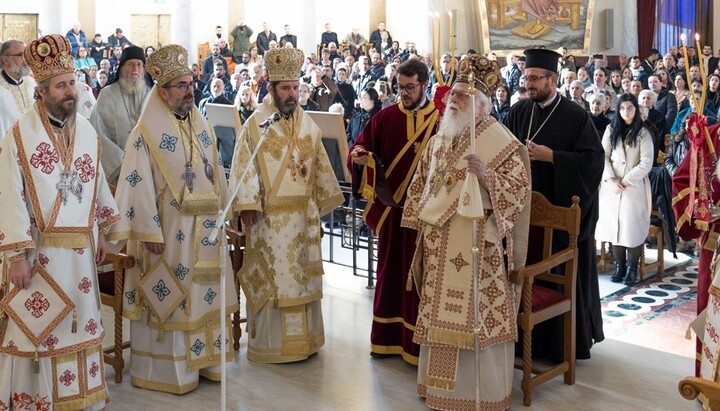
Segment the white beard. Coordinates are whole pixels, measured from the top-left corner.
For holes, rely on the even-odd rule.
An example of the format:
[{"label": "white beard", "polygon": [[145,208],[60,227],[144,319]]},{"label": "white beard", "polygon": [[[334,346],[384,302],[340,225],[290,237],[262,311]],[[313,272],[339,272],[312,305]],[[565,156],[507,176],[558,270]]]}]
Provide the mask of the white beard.
[{"label": "white beard", "polygon": [[137,80],[132,80],[128,78],[121,77],[118,82],[123,92],[130,95],[141,94],[145,91],[146,85],[144,77],[140,76]]},{"label": "white beard", "polygon": [[448,138],[460,136],[468,127],[471,124],[472,114],[469,109],[464,111],[454,111],[449,109],[455,105],[451,104],[447,106],[444,116],[439,127],[438,134],[442,135]]}]

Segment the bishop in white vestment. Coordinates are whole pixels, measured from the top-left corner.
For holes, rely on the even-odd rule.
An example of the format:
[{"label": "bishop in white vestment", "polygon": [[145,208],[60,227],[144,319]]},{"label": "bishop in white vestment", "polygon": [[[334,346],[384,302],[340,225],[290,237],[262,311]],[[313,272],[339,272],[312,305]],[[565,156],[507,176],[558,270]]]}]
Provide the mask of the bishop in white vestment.
[{"label": "bishop in white vestment", "polygon": [[38,101],[13,126],[0,145],[0,207],[4,214],[0,221],[0,250],[8,266],[3,275],[0,305],[0,410],[57,410],[102,409],[107,401],[102,345],[105,334],[102,324],[96,265],[104,259],[106,252],[103,232],[120,218],[100,164],[100,143],[96,132],[85,118],[76,114],[77,106],[70,43],[61,35],[49,35],[34,41],[25,49],[25,57],[32,68],[38,81]]},{"label": "bishop in white vestment", "polygon": [[[200,375],[217,382],[221,375],[221,350],[227,350],[227,361],[232,360],[232,345],[221,339],[221,327],[229,327],[229,314],[237,310],[238,302],[229,264],[222,273],[220,260],[226,241],[223,235],[213,241],[210,236],[215,226],[225,221],[217,221],[217,213],[224,205],[227,198],[227,184],[221,167],[212,129],[194,105],[191,72],[187,65],[187,51],[181,46],[172,44],[156,50],[148,60],[147,70],[157,80],[136,126],[128,139],[116,196],[122,220],[108,234],[108,240],[127,240],[127,253],[134,256],[139,263],[127,271],[125,277],[123,315],[131,320],[131,352],[130,365],[131,383],[138,387],[177,394],[193,391],[198,385]],[[224,286],[227,293],[227,318],[221,318],[221,292]]]},{"label": "bishop in white vestment", "polygon": [[[421,345],[418,369],[418,393],[430,408],[443,410],[503,410],[509,408],[514,360],[514,342],[517,337],[516,317],[519,306],[519,287],[509,281],[508,272],[525,263],[531,194],[527,150],[506,128],[489,115],[491,104],[489,98],[498,84],[500,76],[497,64],[480,55],[471,55],[461,60],[458,78],[448,95],[448,105],[438,132],[428,143],[410,184],[403,214],[402,225],[419,231],[415,261],[411,271],[420,293],[420,303],[414,341]],[[477,208],[475,225],[465,211]],[[476,143],[472,144],[471,126],[475,128]],[[479,251],[476,255],[472,249],[474,236]],[[476,375],[475,361],[480,363],[480,375]],[[470,81],[477,87],[472,99]],[[480,302],[478,312],[475,306],[476,297]],[[477,295],[472,294],[477,281]],[[480,386],[479,397],[474,389]],[[477,270],[473,262],[477,258]]]},{"label": "bishop in white vestment", "polygon": [[[325,342],[321,306],[322,291],[321,216],[330,212],[345,201],[321,140],[321,130],[298,105],[299,73],[304,54],[298,49],[281,48],[268,51],[265,58],[270,77],[269,94],[262,104],[247,121],[236,147],[231,170],[231,186],[241,181],[241,196],[235,198],[235,210],[240,211],[247,237],[246,243],[247,255],[238,277],[248,301],[248,359],[255,362],[280,363],[304,360],[318,351]],[[246,151],[246,147],[257,147],[266,133],[254,164]],[[259,125],[267,118],[275,118],[276,123],[263,127]],[[253,172],[240,181],[246,167]]]}]

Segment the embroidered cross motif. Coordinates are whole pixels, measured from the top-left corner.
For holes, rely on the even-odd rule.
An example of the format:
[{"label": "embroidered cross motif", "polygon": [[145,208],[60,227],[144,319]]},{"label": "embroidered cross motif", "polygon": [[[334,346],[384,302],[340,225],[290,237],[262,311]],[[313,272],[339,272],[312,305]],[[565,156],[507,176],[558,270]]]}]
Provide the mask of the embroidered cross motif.
[{"label": "embroidered cross motif", "polygon": [[458,253],[458,254],[455,258],[448,260],[451,262],[455,265],[455,267],[458,272],[464,267],[470,265],[467,261],[463,259],[462,254],[463,253]]},{"label": "embroidered cross motif", "polygon": [[210,146],[211,144],[211,140],[207,132],[205,131],[202,132],[202,133],[198,135],[198,138],[203,145],[204,148],[206,148]]},{"label": "embroidered cross motif", "polygon": [[144,145],[142,140],[141,137],[138,137],[136,141],[133,143],[133,147],[137,150],[140,150],[143,146]]},{"label": "embroidered cross motif", "polygon": [[138,183],[142,181],[142,178],[141,178],[136,170],[133,170],[126,178],[126,179],[132,187],[135,187]]},{"label": "embroidered cross motif", "polygon": [[208,289],[208,290],[204,298],[204,299],[207,303],[211,305],[212,304],[214,299],[217,295],[218,294],[211,289]]},{"label": "embroidered cross motif", "polygon": [[72,383],[76,378],[75,374],[74,374],[69,370],[65,370],[62,375],[63,376],[59,377],[59,381],[63,383],[63,385],[68,386],[70,386]]},{"label": "embroidered cross motif", "polygon": [[177,210],[179,211],[180,210],[180,206],[177,200],[173,199],[170,204],[173,207]]},{"label": "embroidered cross motif", "polygon": [[159,215],[155,215],[153,218],[153,219],[159,228],[161,226],[160,219]]},{"label": "embroidered cross motif", "polygon": [[205,237],[201,240],[201,244],[204,246],[213,246],[217,244],[218,240],[216,238],[215,240],[211,242],[209,239],[209,237]]},{"label": "embroidered cross motif", "polygon": [[200,356],[203,349],[204,349],[205,345],[203,342],[198,339],[197,338],[195,342],[193,345],[190,349],[196,356]]},{"label": "embroidered cross motif", "polygon": [[159,148],[167,150],[171,152],[175,152],[176,146],[176,145],[178,138],[167,134],[163,134],[161,138],[161,140]]},{"label": "embroidered cross motif", "polygon": [[33,154],[30,159],[30,164],[39,169],[46,174],[52,173],[54,169],[54,163],[59,163],[59,153],[51,148],[50,144],[43,142],[36,147],[36,153]]},{"label": "embroidered cross motif", "polygon": [[[218,336],[218,337],[215,341],[213,345],[218,349],[221,349],[221,336]],[[229,341],[227,340],[229,339],[225,339],[225,344],[227,345]]]},{"label": "embroidered cross motif", "polygon": [[114,209],[111,209],[113,208],[107,206],[103,206],[99,213],[99,217],[102,219],[107,219],[111,217],[114,213]]},{"label": "embroidered cross motif", "polygon": [[178,307],[179,309],[184,311],[186,307],[187,301],[187,299],[183,299],[183,300],[179,305]]},{"label": "embroidered cross motif", "polygon": [[190,270],[186,267],[180,263],[177,267],[175,271],[177,278],[181,280],[181,281],[185,279],[186,275],[188,274]]},{"label": "embroidered cross motif", "polygon": [[182,230],[179,230],[177,234],[176,235],[176,240],[181,243],[184,241],[185,237],[185,235]]},{"label": "embroidered cross motif", "polygon": [[92,164],[92,159],[88,154],[84,154],[82,157],[78,157],[74,162],[74,164],[79,174],[81,180],[85,183],[89,182],[93,178],[95,174],[95,169]]},{"label": "embroidered cross motif", "polygon": [[152,290],[156,295],[159,301],[163,301],[165,297],[166,297],[171,293],[170,290],[165,284],[163,280],[159,280],[157,284],[152,288]]},{"label": "embroidered cross motif", "polygon": [[136,292],[134,289],[133,291],[129,291],[124,293],[125,296],[127,300],[128,304],[134,304],[135,302],[136,296]]},{"label": "embroidered cross motif", "polygon": [[89,370],[89,373],[92,378],[96,378],[97,375],[99,370],[99,364],[98,366],[97,362],[93,361]]},{"label": "embroidered cross motif", "polygon": [[54,350],[59,340],[53,334],[49,334],[45,340],[42,344],[42,346],[49,350]]},{"label": "embroidered cross motif", "polygon": [[45,255],[42,253],[38,253],[38,262],[41,266],[46,267],[49,262],[49,258]]},{"label": "embroidered cross motif", "polygon": [[126,218],[130,219],[128,220],[133,220],[135,216],[134,207],[130,207],[130,208],[126,213]]},{"label": "embroidered cross motif", "polygon": [[98,326],[97,322],[93,319],[90,319],[84,328],[84,330],[88,333],[92,335],[95,335],[97,331]]},{"label": "embroidered cross motif", "polygon": [[40,318],[50,307],[50,302],[46,299],[44,297],[42,293],[37,291],[30,296],[33,298],[28,298],[25,302],[24,307],[36,318]]},{"label": "embroidered cross motif", "polygon": [[84,277],[81,281],[78,286],[78,289],[82,291],[83,293],[88,294],[92,285],[92,283],[89,279],[88,277]]},{"label": "embroidered cross motif", "polygon": [[211,229],[215,228],[216,224],[216,220],[206,219],[203,223],[203,227],[207,229]]}]

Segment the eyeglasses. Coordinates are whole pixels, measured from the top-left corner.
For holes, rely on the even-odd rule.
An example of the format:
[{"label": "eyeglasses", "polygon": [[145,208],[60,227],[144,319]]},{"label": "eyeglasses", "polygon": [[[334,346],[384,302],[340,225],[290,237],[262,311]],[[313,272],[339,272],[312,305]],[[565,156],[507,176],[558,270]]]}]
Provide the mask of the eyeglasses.
[{"label": "eyeglasses", "polygon": [[535,82],[541,79],[550,77],[550,75],[546,75],[542,76],[526,76],[526,81],[529,82]]},{"label": "eyeglasses", "polygon": [[470,96],[470,94],[465,92],[455,92],[451,91],[449,94],[449,98],[452,99],[456,97],[460,100],[465,100],[469,98]]},{"label": "eyeglasses", "polygon": [[180,90],[181,92],[185,92],[189,89],[187,88],[193,87],[194,89],[195,84],[191,82],[180,82],[174,85],[166,85],[162,87],[167,89],[172,88],[176,88]]},{"label": "eyeglasses", "polygon": [[23,53],[15,53],[11,54],[7,54],[4,56],[11,56],[15,57],[22,56],[25,54]]},{"label": "eyeglasses", "polygon": [[402,85],[398,84],[398,88],[399,92],[415,93],[416,87],[420,85],[420,83],[416,83],[414,84],[410,83],[412,84]]}]

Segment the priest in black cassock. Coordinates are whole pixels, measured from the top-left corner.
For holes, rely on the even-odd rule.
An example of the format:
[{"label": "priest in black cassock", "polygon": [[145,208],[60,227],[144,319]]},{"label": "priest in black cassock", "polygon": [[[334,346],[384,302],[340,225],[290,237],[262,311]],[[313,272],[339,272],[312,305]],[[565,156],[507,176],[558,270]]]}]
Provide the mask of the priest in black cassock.
[{"label": "priest in black cassock", "polygon": [[[591,345],[604,339],[601,314],[594,234],[598,216],[598,190],[604,166],[604,153],[600,139],[588,113],[576,104],[560,96],[556,91],[558,54],[548,49],[525,49],[527,87],[530,98],[519,102],[511,108],[504,124],[527,146],[531,162],[532,189],[545,195],[551,203],[569,208],[573,195],[580,196],[581,224],[578,242],[579,253],[577,270],[576,309],[576,359],[589,359]],[[533,354],[562,362],[563,345],[561,317],[535,328],[533,339]],[[554,246],[558,248],[566,247],[568,240],[566,235],[556,235]],[[528,264],[533,262],[533,255],[528,255]]]}]

